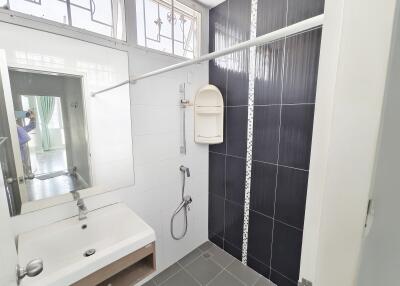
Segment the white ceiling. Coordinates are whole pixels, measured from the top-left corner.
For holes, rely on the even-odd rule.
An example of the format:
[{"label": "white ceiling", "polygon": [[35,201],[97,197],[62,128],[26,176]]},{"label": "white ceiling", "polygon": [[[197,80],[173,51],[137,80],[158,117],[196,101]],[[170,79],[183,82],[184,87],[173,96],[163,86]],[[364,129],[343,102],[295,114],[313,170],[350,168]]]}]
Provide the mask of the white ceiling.
[{"label": "white ceiling", "polygon": [[196,0],[199,2],[203,4],[208,7],[214,7],[221,3],[225,1],[226,0]]}]

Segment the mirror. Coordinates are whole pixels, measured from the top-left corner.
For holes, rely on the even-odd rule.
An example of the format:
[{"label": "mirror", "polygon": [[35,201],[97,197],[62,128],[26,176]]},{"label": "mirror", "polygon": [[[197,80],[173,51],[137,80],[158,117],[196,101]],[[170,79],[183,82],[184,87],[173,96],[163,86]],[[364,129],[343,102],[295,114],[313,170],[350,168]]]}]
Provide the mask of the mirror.
[{"label": "mirror", "polygon": [[11,99],[5,94],[1,99],[0,136],[5,141],[0,151],[0,158],[6,185],[7,197],[11,216],[32,211],[32,203],[41,200],[48,200],[58,196],[66,195],[73,197],[77,191],[92,187],[92,180],[84,98],[81,77],[62,74],[46,73],[27,70],[9,69],[9,76],[11,91]]}]

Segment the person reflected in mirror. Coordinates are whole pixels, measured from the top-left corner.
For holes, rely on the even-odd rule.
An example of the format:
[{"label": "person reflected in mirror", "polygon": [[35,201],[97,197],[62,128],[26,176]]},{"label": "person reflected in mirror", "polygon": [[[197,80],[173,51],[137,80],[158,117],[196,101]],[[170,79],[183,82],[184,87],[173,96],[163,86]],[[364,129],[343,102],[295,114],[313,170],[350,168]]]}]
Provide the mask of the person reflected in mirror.
[{"label": "person reflected in mirror", "polygon": [[19,143],[20,147],[21,157],[24,169],[24,173],[29,176],[31,172],[29,156],[29,151],[28,144],[27,144],[31,139],[29,132],[30,132],[36,128],[36,120],[35,113],[31,110],[30,110],[25,113],[25,118],[29,118],[29,122],[26,126],[22,126],[17,123],[17,130]]}]

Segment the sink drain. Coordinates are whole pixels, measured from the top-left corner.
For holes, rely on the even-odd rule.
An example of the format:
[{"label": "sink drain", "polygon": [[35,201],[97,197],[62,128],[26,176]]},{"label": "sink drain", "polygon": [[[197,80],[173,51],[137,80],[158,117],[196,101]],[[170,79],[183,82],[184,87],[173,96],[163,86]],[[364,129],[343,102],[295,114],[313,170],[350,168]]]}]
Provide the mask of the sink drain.
[{"label": "sink drain", "polygon": [[88,249],[90,250],[85,251],[83,255],[84,257],[88,257],[94,254],[95,254],[96,250],[94,249]]}]

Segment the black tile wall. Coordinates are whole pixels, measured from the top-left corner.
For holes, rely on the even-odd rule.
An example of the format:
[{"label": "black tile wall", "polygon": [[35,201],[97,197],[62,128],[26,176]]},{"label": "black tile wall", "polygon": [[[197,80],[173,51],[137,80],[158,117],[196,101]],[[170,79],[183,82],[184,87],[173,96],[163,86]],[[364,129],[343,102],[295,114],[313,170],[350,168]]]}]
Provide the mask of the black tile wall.
[{"label": "black tile wall", "polygon": [[278,158],[279,131],[280,125],[280,106],[275,105],[271,106],[254,106],[253,129],[253,159],[259,161],[265,162],[276,163]]},{"label": "black tile wall", "polygon": [[243,232],[243,215],[244,210],[242,205],[226,200],[225,203],[225,233],[224,240],[228,242],[239,249],[241,249],[242,244]]},{"label": "black tile wall", "polygon": [[[253,127],[253,156],[250,195],[250,210],[247,259],[249,266],[275,283],[279,286],[294,286],[298,280],[301,254],[301,249],[312,135],[321,32],[320,28],[302,33],[256,48]],[[249,53],[245,50],[210,62],[209,67],[210,83],[216,85],[223,93],[225,105],[224,131],[224,143],[210,146],[209,175],[209,239],[237,258],[242,259],[242,248],[247,144],[249,60]],[[251,0],[228,0],[210,10],[210,52],[224,48],[249,39]],[[257,35],[261,35],[323,13],[324,0],[258,0],[257,21]]]},{"label": "black tile wall", "polygon": [[215,153],[209,153],[209,192],[215,195],[218,195],[223,198],[225,197],[225,182],[226,181],[225,174],[225,163],[226,157],[223,155]]},{"label": "black tile wall", "polygon": [[273,217],[274,213],[275,190],[276,182],[276,174],[277,166],[265,163],[253,161],[252,168],[251,192],[250,203],[250,208],[256,211],[268,216]]},{"label": "black tile wall", "polygon": [[281,104],[282,82],[282,75],[283,65],[282,65],[284,49],[284,40],[281,40],[274,43],[258,47],[256,51],[256,74],[254,90],[254,104],[256,105]]},{"label": "black tile wall", "polygon": [[[209,15],[209,52],[213,52],[227,47],[228,43],[227,31],[228,11],[228,1],[222,3],[214,8],[210,10]],[[214,60],[209,62],[209,83],[218,87],[221,92],[223,96],[224,101],[226,104],[226,99],[227,71],[226,66],[222,65],[220,61]],[[210,151],[221,153],[226,153],[226,132],[224,132],[224,138],[223,143],[215,145],[210,146]],[[226,130],[226,111],[224,114],[224,130]]]},{"label": "black tile wall", "polygon": [[241,106],[239,107],[227,107],[227,127],[226,131],[227,135],[227,154],[244,158],[246,157],[247,139],[247,134],[248,106]]},{"label": "black tile wall", "polygon": [[288,0],[288,9],[287,18],[288,26],[295,23],[324,13],[324,0]]},{"label": "black tile wall", "polygon": [[[226,105],[230,106],[247,105],[248,93],[248,83],[249,79],[248,68],[249,54],[247,48],[246,50],[239,51],[227,56],[228,61],[227,84],[227,91],[228,95]],[[228,25],[228,32],[230,36],[229,46],[248,40],[250,36],[250,11],[251,1],[235,0],[229,0],[228,3],[229,10]]]},{"label": "black tile wall", "polygon": [[227,156],[226,159],[226,199],[237,203],[243,206],[244,202],[245,178],[245,173],[246,163],[245,159],[235,157]]},{"label": "black tile wall", "polygon": [[224,219],[225,221],[224,206],[225,202],[223,197],[217,196],[219,195],[210,194],[209,197],[209,230],[213,235],[217,235],[223,238],[224,236]]},{"label": "black tile wall", "polygon": [[249,223],[248,246],[248,254],[260,262],[267,266],[270,264],[272,235],[273,221],[270,217],[265,216],[257,212],[251,210],[250,213]]},{"label": "black tile wall", "polygon": [[301,254],[302,238],[302,231],[289,226],[279,222],[275,222],[274,227],[274,241],[278,242],[273,244],[272,251],[272,256],[271,267],[275,270],[292,280],[297,281],[299,277],[300,263]]},{"label": "black tile wall", "polygon": [[307,170],[309,167],[309,163],[311,148],[312,133],[313,127],[314,105],[287,105],[282,107],[282,115],[280,131],[279,163],[283,165],[294,167]]},{"label": "black tile wall", "polygon": [[283,222],[301,229],[303,228],[306,201],[308,177],[308,172],[300,170],[284,167],[278,167],[278,177],[275,208],[275,218]]},{"label": "black tile wall", "polygon": [[286,26],[286,21],[287,1],[279,0],[258,0],[257,17],[257,36],[259,36],[282,28]]},{"label": "black tile wall", "polygon": [[303,103],[314,103],[315,101],[318,68],[321,33],[321,29],[317,29],[291,37],[286,40],[285,69],[284,73],[283,92],[282,99],[284,104]]}]

